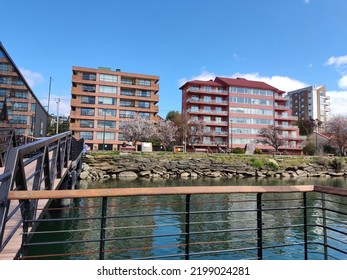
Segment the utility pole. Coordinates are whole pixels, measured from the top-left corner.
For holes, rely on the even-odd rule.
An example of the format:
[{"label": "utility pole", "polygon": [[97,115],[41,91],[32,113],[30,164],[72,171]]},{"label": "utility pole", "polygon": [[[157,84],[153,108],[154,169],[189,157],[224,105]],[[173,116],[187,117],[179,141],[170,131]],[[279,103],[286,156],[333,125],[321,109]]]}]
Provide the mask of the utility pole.
[{"label": "utility pole", "polygon": [[51,83],[53,79],[51,78],[53,77],[50,77],[49,86],[48,101],[47,112],[49,116],[49,110],[50,102],[51,88]]},{"label": "utility pole", "polygon": [[57,113],[56,128],[56,134],[60,133],[59,132],[59,108],[60,98],[55,99],[58,101],[56,101],[57,105]]}]

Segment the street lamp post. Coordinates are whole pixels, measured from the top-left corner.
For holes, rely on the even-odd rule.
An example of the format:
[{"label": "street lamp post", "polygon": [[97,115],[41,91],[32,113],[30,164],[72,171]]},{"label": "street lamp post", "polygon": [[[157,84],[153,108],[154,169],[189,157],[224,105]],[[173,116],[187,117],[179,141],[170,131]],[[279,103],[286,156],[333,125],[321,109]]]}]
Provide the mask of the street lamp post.
[{"label": "street lamp post", "polygon": [[230,120],[230,151],[232,154],[233,150],[232,151],[233,148],[233,141],[232,136],[233,138],[232,133],[232,120]]},{"label": "street lamp post", "polygon": [[105,137],[106,121],[106,115],[107,109],[104,109],[104,116],[103,131],[103,139],[102,150],[104,150],[105,146]]}]

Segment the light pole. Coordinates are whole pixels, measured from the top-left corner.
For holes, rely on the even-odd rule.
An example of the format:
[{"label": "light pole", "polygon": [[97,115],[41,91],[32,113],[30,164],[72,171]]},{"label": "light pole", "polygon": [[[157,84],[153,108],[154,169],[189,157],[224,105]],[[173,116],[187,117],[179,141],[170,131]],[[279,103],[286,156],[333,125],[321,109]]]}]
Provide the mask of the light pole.
[{"label": "light pole", "polygon": [[232,131],[233,127],[232,129],[232,120],[230,120],[230,151],[232,154],[233,150],[232,151],[233,147],[231,146],[233,146]]},{"label": "light pole", "polygon": [[106,121],[106,114],[107,110],[105,107],[104,112],[104,117],[103,132],[103,139],[102,150],[104,150],[105,144],[105,135]]}]

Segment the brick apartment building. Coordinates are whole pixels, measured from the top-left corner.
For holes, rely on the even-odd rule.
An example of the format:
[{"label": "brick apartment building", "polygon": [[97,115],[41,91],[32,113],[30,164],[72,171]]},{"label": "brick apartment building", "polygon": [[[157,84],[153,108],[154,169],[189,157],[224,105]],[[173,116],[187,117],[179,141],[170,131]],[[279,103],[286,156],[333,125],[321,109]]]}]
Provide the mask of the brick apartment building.
[{"label": "brick apartment building", "polygon": [[[263,82],[256,81],[252,81],[242,78],[238,78],[234,79],[230,78],[217,77],[214,80],[206,81],[193,80],[186,83],[180,88],[182,91],[182,114],[185,114],[189,120],[199,120],[204,121],[206,125],[205,134],[202,142],[194,146],[205,147],[216,147],[217,144],[229,148],[244,148],[246,144],[254,143],[258,133],[259,129],[273,125],[279,126],[283,129],[282,133],[288,140],[285,146],[280,147],[280,151],[285,151],[294,154],[300,153],[301,149],[300,144],[303,139],[299,135],[299,129],[294,124],[299,118],[292,116],[289,107],[285,105],[289,98],[283,96],[285,92],[278,89]],[[256,144],[257,148],[268,151],[273,150],[273,147]]]},{"label": "brick apartment building", "polygon": [[0,124],[0,128],[10,128],[15,129],[16,135],[23,135],[37,137],[46,136],[47,132],[48,118],[48,113],[37,98],[22,74],[0,41],[0,113],[1,117]]},{"label": "brick apartment building", "polygon": [[91,150],[118,150],[120,145],[125,141],[120,126],[121,122],[130,118],[134,118],[136,114],[140,114],[142,117],[157,121],[158,117],[159,85],[159,77],[151,75],[138,74],[122,72],[120,69],[112,70],[109,68],[100,67],[97,69],[73,66],[72,69],[72,77],[70,127],[74,137],[78,139],[83,138]]}]

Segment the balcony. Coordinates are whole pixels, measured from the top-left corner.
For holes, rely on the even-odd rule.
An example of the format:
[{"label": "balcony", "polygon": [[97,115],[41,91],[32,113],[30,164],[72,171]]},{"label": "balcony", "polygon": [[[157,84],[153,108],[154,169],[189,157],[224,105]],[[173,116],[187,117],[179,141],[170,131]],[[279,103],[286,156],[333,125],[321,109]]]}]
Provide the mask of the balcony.
[{"label": "balcony", "polygon": [[205,90],[204,88],[200,89],[202,88],[198,88],[190,87],[186,89],[187,94],[188,93],[204,93],[216,95],[220,95],[227,96],[229,94],[227,90],[216,90],[218,89]]},{"label": "balcony", "polygon": [[197,111],[189,109],[186,112],[190,114],[208,115],[219,115],[226,116],[228,115],[228,111],[209,110],[195,110]]},{"label": "balcony", "polygon": [[294,116],[287,116],[275,115],[275,119],[278,120],[288,121],[286,120],[290,121],[298,121],[298,117]]},{"label": "balcony", "polygon": [[[64,214],[43,216],[34,220],[24,215],[23,241],[20,259],[97,259],[106,260],[139,259],[183,259],[187,260],[200,259],[258,260],[285,259],[305,260],[314,259],[347,259],[347,189],[342,189],[310,185],[282,186],[263,186],[249,186],[177,187],[85,189],[53,191],[13,191],[9,193],[10,200],[19,200],[30,207],[30,211],[22,211],[29,214],[36,210],[28,202],[43,199],[55,199],[76,198],[84,204],[76,204],[66,212],[66,207],[53,206],[46,209],[47,213],[60,211]],[[32,223],[41,225],[34,234],[26,230]]]},{"label": "balcony", "polygon": [[220,105],[228,105],[228,101],[222,101],[210,100],[206,100],[202,98],[200,99],[189,98],[188,100],[187,98],[187,103],[201,104],[205,104]]}]

